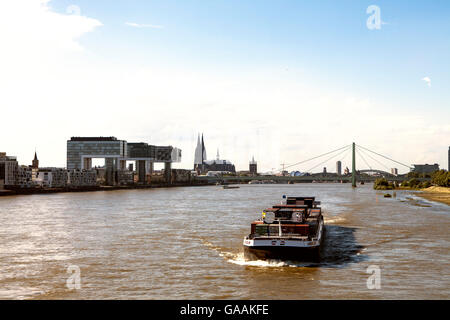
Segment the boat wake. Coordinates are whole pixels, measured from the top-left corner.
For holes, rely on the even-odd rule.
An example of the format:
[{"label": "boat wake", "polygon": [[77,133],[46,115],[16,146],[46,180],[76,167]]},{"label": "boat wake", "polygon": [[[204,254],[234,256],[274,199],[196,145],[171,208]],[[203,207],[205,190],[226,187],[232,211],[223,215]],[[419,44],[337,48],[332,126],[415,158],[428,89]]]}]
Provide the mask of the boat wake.
[{"label": "boat wake", "polygon": [[250,260],[245,258],[243,252],[235,253],[237,252],[230,252],[218,246],[216,246],[210,242],[202,239],[203,244],[212,250],[216,252],[219,256],[223,258],[228,262],[234,264],[243,266],[258,267],[270,267],[274,268],[289,267],[305,267],[310,266],[315,264],[313,263],[306,263],[273,259],[271,260]]},{"label": "boat wake", "polygon": [[202,243],[207,247],[216,252],[220,256],[226,258],[224,259],[228,259],[232,258],[235,254],[231,252],[228,252],[222,248],[218,246],[216,246],[210,242],[206,240],[202,239]]},{"label": "boat wake", "polygon": [[249,260],[245,258],[243,253],[238,253],[240,254],[235,254],[235,257],[227,260],[227,262],[243,266],[260,267],[270,267],[274,268],[289,267],[304,267],[311,266],[311,263],[303,263],[290,261],[276,260],[278,259],[268,260]]},{"label": "boat wake", "polygon": [[325,224],[338,224],[346,222],[347,219],[343,216],[328,216],[324,215],[324,220]]}]

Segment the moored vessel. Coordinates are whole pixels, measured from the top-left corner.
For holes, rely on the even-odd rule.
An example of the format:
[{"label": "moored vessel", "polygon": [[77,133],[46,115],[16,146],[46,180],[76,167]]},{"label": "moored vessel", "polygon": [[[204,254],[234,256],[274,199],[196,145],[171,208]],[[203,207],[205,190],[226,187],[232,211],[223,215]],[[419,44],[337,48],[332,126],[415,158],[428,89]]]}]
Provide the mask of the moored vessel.
[{"label": "moored vessel", "polygon": [[234,189],[241,188],[239,186],[229,185],[223,185],[223,189]]},{"label": "moored vessel", "polygon": [[325,227],[319,201],[315,201],[315,197],[289,197],[283,196],[283,203],[263,210],[261,218],[251,223],[251,233],[245,237],[243,242],[244,248],[244,254],[247,259],[278,259],[301,260],[312,260],[316,261],[320,259],[320,252],[324,236]]}]

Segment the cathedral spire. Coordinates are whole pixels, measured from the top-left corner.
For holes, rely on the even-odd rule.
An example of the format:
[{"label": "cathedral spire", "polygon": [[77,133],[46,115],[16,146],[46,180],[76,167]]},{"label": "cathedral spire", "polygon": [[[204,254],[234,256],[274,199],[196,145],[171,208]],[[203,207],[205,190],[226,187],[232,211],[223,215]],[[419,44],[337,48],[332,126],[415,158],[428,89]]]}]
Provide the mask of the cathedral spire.
[{"label": "cathedral spire", "polygon": [[202,139],[201,143],[202,147],[202,165],[204,161],[207,160],[206,151],[206,149],[204,143],[203,132],[202,135]]},{"label": "cathedral spire", "polygon": [[200,134],[198,134],[197,145],[195,150],[194,161],[194,167],[197,165],[202,164],[202,147],[200,138]]}]

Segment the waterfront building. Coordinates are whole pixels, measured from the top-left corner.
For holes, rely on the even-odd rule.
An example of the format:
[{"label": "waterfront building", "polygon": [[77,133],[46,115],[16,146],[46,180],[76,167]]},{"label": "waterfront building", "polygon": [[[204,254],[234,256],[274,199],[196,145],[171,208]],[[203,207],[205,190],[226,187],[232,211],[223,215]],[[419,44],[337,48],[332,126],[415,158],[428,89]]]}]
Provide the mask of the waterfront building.
[{"label": "waterfront building", "polygon": [[82,169],[91,169],[91,158],[110,158],[115,160],[126,157],[127,153],[127,143],[123,140],[118,140],[114,137],[73,137],[67,141],[67,170]]},{"label": "waterfront building", "polygon": [[439,165],[435,163],[435,164],[432,165],[428,164],[413,164],[414,168],[413,167],[412,172],[429,174],[439,170]]},{"label": "waterfront building", "polygon": [[205,173],[209,171],[215,171],[230,172],[234,173],[236,172],[234,164],[227,160],[222,160],[217,157],[215,160],[208,160],[204,161],[203,165],[203,169]]},{"label": "waterfront building", "polygon": [[2,189],[6,186],[12,186],[16,184],[16,180],[18,172],[18,165],[17,158],[14,156],[9,156],[4,152],[0,152],[0,189]]},{"label": "waterfront building", "polygon": [[105,167],[95,167],[94,170],[96,171],[97,179],[97,184],[105,185],[104,184],[106,183],[106,176],[105,178],[106,172]]},{"label": "waterfront building", "polygon": [[15,180],[15,185],[16,187],[25,188],[30,188],[34,186],[33,177],[33,168],[29,166],[21,165],[22,166],[18,166],[17,174]]},{"label": "waterfront building", "polygon": [[217,155],[215,160],[204,160],[203,164],[205,172],[212,171],[230,172],[234,173],[236,172],[235,167],[230,161],[220,159],[219,155],[219,151],[217,151]]},{"label": "waterfront building", "polygon": [[134,182],[134,172],[129,170],[119,170],[117,173],[118,176],[117,179],[119,185],[126,185],[133,184]]},{"label": "waterfront building", "polygon": [[339,175],[340,176],[342,172],[342,165],[341,161],[337,161],[336,164],[336,171],[337,175]]},{"label": "waterfront building", "polygon": [[151,174],[154,162],[161,162],[165,164],[166,179],[170,181],[171,167],[172,162],[181,162],[181,150],[170,146],[156,146],[141,142],[137,143],[129,143],[124,140],[119,140],[115,137],[72,137],[67,143],[67,170],[82,169],[91,169],[92,165],[92,158],[101,158],[105,159],[105,176],[107,185],[114,185],[118,183],[117,178],[117,174],[118,170],[125,170],[126,161],[136,161],[136,169],[139,178],[138,182],[147,183],[147,174]]},{"label": "waterfront building", "polygon": [[97,170],[93,169],[88,170],[84,169],[80,170],[81,169],[76,169],[72,170],[68,170],[67,173],[67,185],[71,187],[77,187],[96,186],[97,184]]},{"label": "waterfront building", "polygon": [[52,167],[48,168],[41,168],[39,169],[35,183],[40,186],[46,188],[57,188],[66,187],[68,182],[68,170],[61,168],[55,168]]},{"label": "waterfront building", "polygon": [[250,174],[257,175],[257,163],[254,159],[254,157],[252,157],[252,159],[249,163],[249,168]]},{"label": "waterfront building", "polygon": [[173,171],[173,175],[172,177],[174,182],[183,183],[191,182],[191,176],[192,178],[191,172],[190,170],[182,169],[174,169]]}]

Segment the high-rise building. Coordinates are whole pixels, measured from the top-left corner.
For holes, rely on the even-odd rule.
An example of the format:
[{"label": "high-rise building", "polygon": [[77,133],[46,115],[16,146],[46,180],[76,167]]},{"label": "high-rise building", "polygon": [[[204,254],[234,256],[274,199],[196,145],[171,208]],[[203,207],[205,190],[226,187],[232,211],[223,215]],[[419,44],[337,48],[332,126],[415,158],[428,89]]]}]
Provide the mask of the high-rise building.
[{"label": "high-rise building", "polygon": [[395,176],[399,175],[398,174],[398,169],[396,168],[391,168],[391,174]]},{"label": "high-rise building", "polygon": [[341,161],[337,161],[336,164],[336,171],[337,175],[341,175],[342,171],[342,165]]},{"label": "high-rise building", "polygon": [[323,174],[327,174],[327,170],[326,167],[323,167]]},{"label": "high-rise building", "polygon": [[450,173],[450,147],[449,145],[448,156],[448,170]]},{"label": "high-rise building", "polygon": [[249,170],[250,174],[258,175],[257,174],[257,163],[254,159],[254,157],[252,157],[252,159],[249,163]]}]

